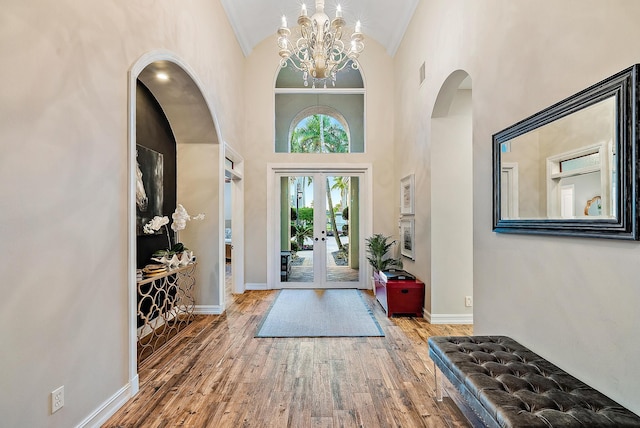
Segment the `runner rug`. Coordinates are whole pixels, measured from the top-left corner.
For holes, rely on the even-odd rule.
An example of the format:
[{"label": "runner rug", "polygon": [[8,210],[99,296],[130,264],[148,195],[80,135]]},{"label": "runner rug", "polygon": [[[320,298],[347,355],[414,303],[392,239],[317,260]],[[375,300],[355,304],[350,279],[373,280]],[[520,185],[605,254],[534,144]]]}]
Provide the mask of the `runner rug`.
[{"label": "runner rug", "polygon": [[383,332],[358,290],[352,289],[330,289],[322,290],[300,289],[283,289],[279,293],[257,331],[256,337],[351,337],[384,336]]}]

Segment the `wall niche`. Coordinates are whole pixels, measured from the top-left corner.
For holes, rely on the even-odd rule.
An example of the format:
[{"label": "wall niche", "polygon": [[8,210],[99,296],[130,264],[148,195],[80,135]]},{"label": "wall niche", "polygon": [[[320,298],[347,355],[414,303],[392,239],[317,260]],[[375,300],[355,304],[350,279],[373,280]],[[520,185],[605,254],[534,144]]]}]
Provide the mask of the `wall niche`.
[{"label": "wall niche", "polygon": [[[176,184],[177,180],[176,167],[176,142],[168,120],[159,104],[151,92],[143,83],[138,80],[136,91],[136,140],[137,144],[158,153],[162,154],[162,210],[161,215],[171,216],[176,206]],[[139,232],[137,236],[137,267],[141,268],[148,264],[153,253],[160,249],[167,248],[168,244],[166,232],[163,227],[160,234],[152,235],[145,235]],[[140,213],[137,206],[137,215]]]}]

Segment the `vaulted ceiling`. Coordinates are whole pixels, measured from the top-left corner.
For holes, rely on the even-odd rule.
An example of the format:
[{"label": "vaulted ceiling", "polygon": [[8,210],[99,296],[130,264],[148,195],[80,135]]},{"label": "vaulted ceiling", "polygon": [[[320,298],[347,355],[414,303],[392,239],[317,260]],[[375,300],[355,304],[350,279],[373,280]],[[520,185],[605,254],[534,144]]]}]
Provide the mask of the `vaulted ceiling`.
[{"label": "vaulted ceiling", "polygon": [[[384,46],[390,55],[394,56],[417,5],[419,0],[325,0],[325,12],[332,19],[335,15],[336,7],[340,3],[347,25],[352,25],[359,19],[362,24],[362,31],[366,37],[372,38]],[[285,15],[291,27],[295,25],[303,1],[299,0],[221,0],[240,45],[245,55],[248,56],[256,45],[266,38],[276,33],[281,21],[281,16]],[[314,0],[307,0],[307,7],[310,16],[315,10]]]}]

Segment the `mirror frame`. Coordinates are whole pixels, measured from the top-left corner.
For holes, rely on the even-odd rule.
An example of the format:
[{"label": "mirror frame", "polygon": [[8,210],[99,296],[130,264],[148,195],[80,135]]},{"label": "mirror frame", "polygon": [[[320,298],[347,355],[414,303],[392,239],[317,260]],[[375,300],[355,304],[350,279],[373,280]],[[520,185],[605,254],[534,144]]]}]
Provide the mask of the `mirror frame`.
[{"label": "mirror frame", "polygon": [[[638,220],[636,212],[638,205],[637,177],[638,161],[638,117],[639,111],[638,92],[639,88],[638,75],[640,65],[636,64],[505,129],[493,135],[493,231],[500,233],[536,234],[633,240],[638,240]],[[616,96],[616,163],[617,175],[615,183],[618,195],[615,205],[617,214],[615,218],[597,219],[501,219],[501,144],[521,135],[601,101],[612,96]]]}]

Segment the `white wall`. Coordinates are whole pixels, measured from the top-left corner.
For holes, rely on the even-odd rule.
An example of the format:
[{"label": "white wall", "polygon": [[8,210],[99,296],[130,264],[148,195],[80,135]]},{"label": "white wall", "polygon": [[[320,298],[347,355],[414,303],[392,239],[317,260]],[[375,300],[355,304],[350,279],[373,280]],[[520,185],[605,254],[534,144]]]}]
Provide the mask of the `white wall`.
[{"label": "white wall", "polygon": [[[21,427],[76,426],[128,383],[127,204],[128,181],[127,136],[127,71],[143,53],[158,49],[170,50],[189,64],[203,85],[217,117],[222,138],[236,147],[243,140],[243,57],[219,2],[206,0],[149,2],[111,1],[107,2],[63,0],[57,2],[6,0],[0,18],[0,80],[2,84],[0,110],[0,193],[3,206],[0,215],[0,272],[2,297],[0,301],[0,411],[3,426]],[[53,415],[49,414],[49,392],[61,385],[65,386],[65,407]]]},{"label": "white wall", "polygon": [[201,221],[188,221],[185,229],[179,232],[180,241],[187,247],[194,252],[197,261],[195,295],[197,305],[209,307],[210,311],[217,309],[222,304],[220,291],[225,285],[221,284],[220,269],[220,250],[219,221],[225,221],[219,216],[220,190],[220,145],[214,144],[177,144],[177,168],[178,172],[177,187],[177,203],[181,203],[192,217],[200,213],[205,213],[205,219]]},{"label": "white wall", "polygon": [[[473,297],[473,252],[472,133],[472,98],[470,90],[457,90],[448,115],[440,118],[434,118],[431,123],[431,224],[423,224],[428,217],[421,213],[416,213],[421,232],[431,234],[431,259],[430,282],[426,289],[430,291],[431,305],[425,308],[430,312],[429,317],[432,323],[473,323],[473,307],[465,307],[465,296]],[[426,241],[422,239],[416,242]]]},{"label": "white wall", "polygon": [[387,101],[393,98],[394,79],[392,61],[382,46],[368,38],[365,53],[361,58],[362,73],[365,79],[366,93],[365,105],[366,119],[365,153],[343,154],[293,154],[275,153],[274,142],[274,84],[279,61],[276,37],[266,39],[253,50],[246,63],[246,123],[245,186],[245,248],[252,253],[246,260],[246,282],[250,284],[265,284],[267,280],[267,222],[265,213],[267,208],[267,163],[328,163],[332,164],[369,163],[373,164],[373,203],[374,207],[373,232],[397,236],[397,224],[389,207],[397,205],[394,196],[399,183],[393,181],[393,104]]},{"label": "white wall", "polygon": [[[640,414],[640,372],[636,368],[637,356],[640,352],[640,341],[634,340],[640,321],[640,290],[638,286],[640,247],[638,243],[604,240],[497,234],[492,231],[492,173],[491,136],[504,128],[637,62],[637,45],[640,29],[635,21],[640,14],[640,3],[632,0],[567,0],[560,2],[549,0],[484,0],[422,0],[396,57],[396,180],[407,170],[428,161],[429,118],[440,87],[448,75],[459,68],[468,72],[473,80],[474,320],[474,333],[509,335],[636,412]],[[427,82],[416,90],[417,69],[426,60]],[[417,193],[428,194],[429,183],[419,183]]]}]

